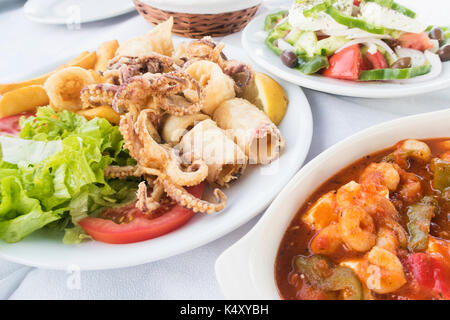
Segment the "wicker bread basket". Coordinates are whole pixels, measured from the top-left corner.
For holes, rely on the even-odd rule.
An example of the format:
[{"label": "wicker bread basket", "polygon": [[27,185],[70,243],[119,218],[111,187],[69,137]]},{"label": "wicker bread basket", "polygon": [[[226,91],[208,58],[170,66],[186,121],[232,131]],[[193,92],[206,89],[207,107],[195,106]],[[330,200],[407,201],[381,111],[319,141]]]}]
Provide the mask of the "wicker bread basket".
[{"label": "wicker bread basket", "polygon": [[166,20],[173,15],[174,23],[172,32],[180,36],[192,38],[201,38],[205,36],[219,37],[231,34],[239,31],[247,25],[253,17],[261,4],[257,4],[251,7],[235,11],[220,13],[207,14],[203,13],[197,14],[193,13],[175,12],[157,8],[138,0],[133,0],[138,11],[147,21],[154,25],[158,24]]}]

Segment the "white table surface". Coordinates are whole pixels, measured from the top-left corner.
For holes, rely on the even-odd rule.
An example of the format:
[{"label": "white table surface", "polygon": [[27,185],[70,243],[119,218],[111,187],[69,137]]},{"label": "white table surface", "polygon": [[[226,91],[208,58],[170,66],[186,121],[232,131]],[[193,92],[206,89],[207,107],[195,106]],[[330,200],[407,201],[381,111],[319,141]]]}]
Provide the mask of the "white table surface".
[{"label": "white table surface", "polygon": [[[210,299],[219,299],[223,298],[215,278],[214,265],[216,258],[227,248],[249,231],[259,219],[258,217],[224,237],[209,244],[186,253],[163,260],[139,266],[116,270],[87,272],[83,271],[75,276],[67,272],[46,270],[28,267],[6,261],[0,259],[0,299]],[[17,76],[53,60],[59,60],[71,54],[94,48],[103,41],[114,39],[123,40],[135,35],[145,33],[152,27],[135,12],[107,20],[85,24],[71,30],[65,25],[58,26],[38,24],[27,20],[23,15],[22,8],[25,1],[0,1],[0,30],[2,30],[0,57],[0,82],[6,82],[11,75]],[[312,109],[314,124],[314,134],[307,162],[333,144],[354,133],[369,126],[407,115],[433,111],[450,107],[450,89],[417,97],[398,99],[387,99],[377,100],[341,97],[304,89]],[[225,43],[240,45],[240,33],[222,38]],[[258,14],[263,14],[277,5],[270,1],[259,10]],[[409,3],[415,3],[419,0],[408,0]]]}]

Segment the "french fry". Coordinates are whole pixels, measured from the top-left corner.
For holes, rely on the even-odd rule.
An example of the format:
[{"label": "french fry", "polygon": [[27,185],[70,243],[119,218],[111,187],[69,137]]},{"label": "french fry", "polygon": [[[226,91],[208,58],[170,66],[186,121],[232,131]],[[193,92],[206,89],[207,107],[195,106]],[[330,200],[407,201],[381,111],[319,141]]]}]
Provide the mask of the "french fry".
[{"label": "french fry", "polygon": [[115,124],[119,124],[120,120],[120,115],[110,107],[108,106],[101,106],[91,109],[86,109],[80,110],[76,113],[78,114],[85,117],[90,120],[96,117],[104,118],[110,122],[111,123]]},{"label": "french fry", "polygon": [[79,55],[79,56],[65,64],[62,65],[56,69],[38,77],[31,79],[19,82],[4,84],[0,84],[0,94],[3,95],[8,92],[14,90],[32,85],[42,85],[48,78],[50,76],[55,72],[66,67],[73,66],[77,66],[81,67],[85,69],[90,69],[94,68],[97,59],[96,52],[91,52],[85,51]]},{"label": "french fry", "polygon": [[0,118],[28,111],[33,111],[40,106],[44,106],[49,104],[49,99],[47,94],[44,88],[40,85],[30,85],[5,93],[0,100]]},{"label": "french fry", "polygon": [[97,52],[97,61],[94,67],[95,71],[102,71],[106,70],[108,62],[111,59],[115,56],[115,52],[116,52],[119,46],[119,44],[117,40],[111,40],[113,41],[108,41],[103,43],[98,47]]}]

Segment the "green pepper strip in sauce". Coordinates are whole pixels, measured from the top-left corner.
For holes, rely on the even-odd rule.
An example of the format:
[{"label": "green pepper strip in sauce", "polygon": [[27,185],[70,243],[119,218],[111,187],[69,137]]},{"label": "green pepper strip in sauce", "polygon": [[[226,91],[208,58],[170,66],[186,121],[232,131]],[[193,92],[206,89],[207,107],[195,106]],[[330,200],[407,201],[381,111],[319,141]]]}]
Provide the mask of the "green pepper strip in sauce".
[{"label": "green pepper strip in sauce", "polygon": [[335,21],[350,28],[358,28],[366,31],[370,33],[379,34],[385,34],[385,28],[381,27],[368,23],[365,21],[345,14],[341,12],[332,6],[330,6],[326,9],[326,13],[330,15]]},{"label": "green pepper strip in sauce", "polygon": [[421,66],[409,68],[399,69],[388,68],[384,69],[368,70],[361,71],[359,78],[359,81],[389,80],[408,79],[418,76],[426,74],[431,71],[431,65],[425,65]]},{"label": "green pepper strip in sauce", "polygon": [[363,291],[361,283],[357,276],[350,268],[338,266],[334,266],[326,257],[319,255],[314,255],[309,257],[303,256],[296,256],[294,264],[296,272],[304,275],[309,283],[321,290],[327,292],[333,292],[345,290],[346,294],[344,296],[345,300],[363,300]]},{"label": "green pepper strip in sauce", "polygon": [[282,19],[286,16],[288,12],[287,10],[283,10],[276,13],[267,15],[265,19],[264,28],[265,31],[269,31],[270,29],[274,28],[278,21]]},{"label": "green pepper strip in sauce", "polygon": [[450,162],[448,161],[437,158],[436,158],[432,160],[432,164],[431,167],[434,175],[433,180],[433,188],[438,190],[443,191],[448,188],[450,188]]},{"label": "green pepper strip in sauce", "polygon": [[409,232],[408,247],[411,251],[423,251],[427,249],[428,243],[428,239],[430,228],[431,220],[434,216],[438,208],[438,203],[433,197],[429,196],[425,196],[419,203],[412,205],[408,207],[407,214],[409,221],[407,225],[408,231]]}]

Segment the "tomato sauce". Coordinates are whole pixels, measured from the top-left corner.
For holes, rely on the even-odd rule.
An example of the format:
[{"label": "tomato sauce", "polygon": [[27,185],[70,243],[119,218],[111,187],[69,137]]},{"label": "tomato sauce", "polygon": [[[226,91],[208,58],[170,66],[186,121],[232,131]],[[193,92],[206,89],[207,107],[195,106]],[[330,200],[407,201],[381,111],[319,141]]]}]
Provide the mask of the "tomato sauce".
[{"label": "tomato sauce", "polygon": [[[338,189],[352,180],[358,182],[361,174],[367,166],[374,162],[380,162],[395,151],[396,146],[368,155],[343,169],[329,179],[313,192],[294,217],[283,237],[279,247],[275,263],[275,278],[280,296],[284,299],[335,299],[335,295],[325,295],[313,288],[303,280],[294,268],[294,260],[297,255],[309,256],[313,254],[310,247],[311,241],[318,232],[314,230],[301,220],[302,215],[308,211],[322,195]],[[431,223],[430,234],[438,240],[450,241],[450,200],[432,187],[433,173],[430,168],[430,163],[425,163],[409,158],[407,172],[415,174],[420,179],[421,197],[430,195],[438,199],[439,207]],[[405,248],[400,248],[396,254],[402,263],[407,281],[401,288],[394,292],[387,294],[372,293],[374,299],[450,299],[432,290],[432,285],[424,286],[428,279],[421,282],[417,278],[418,272],[414,273],[415,261],[422,261],[416,256],[411,258],[414,253]],[[407,201],[396,190],[390,193],[389,198],[401,216],[400,223],[407,232],[408,218],[406,212],[411,203]],[[448,138],[420,140],[428,145],[432,153],[432,158],[437,157],[450,150],[450,141],[444,143]],[[365,253],[351,250],[343,244],[338,250],[327,256],[331,261],[337,264],[344,259],[363,257]],[[450,261],[443,261],[444,266],[436,285],[450,286],[449,269]],[[424,261],[421,271],[427,266]],[[433,274],[434,267],[428,272]]]}]

